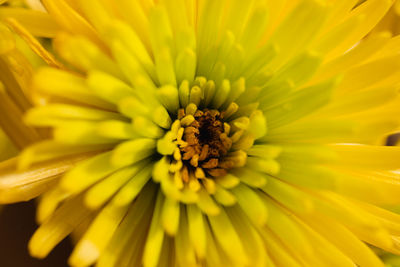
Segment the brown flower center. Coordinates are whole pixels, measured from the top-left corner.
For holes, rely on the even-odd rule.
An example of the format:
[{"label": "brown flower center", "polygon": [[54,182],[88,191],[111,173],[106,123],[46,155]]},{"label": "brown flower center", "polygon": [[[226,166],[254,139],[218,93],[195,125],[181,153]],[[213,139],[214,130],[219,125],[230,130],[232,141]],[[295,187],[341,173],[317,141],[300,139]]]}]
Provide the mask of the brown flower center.
[{"label": "brown flower center", "polygon": [[[186,180],[188,173],[193,171],[196,172],[203,172],[214,177],[222,176],[227,174],[227,170],[233,167],[234,163],[224,159],[232,145],[232,141],[228,136],[224,129],[223,116],[219,111],[204,109],[203,111],[197,110],[194,115],[194,119],[191,124],[184,128],[184,133],[182,139],[185,143],[185,145],[180,145],[179,148],[181,152],[184,165],[182,172],[182,176],[183,180]],[[184,117],[185,113],[182,108],[179,112],[179,119]]]}]

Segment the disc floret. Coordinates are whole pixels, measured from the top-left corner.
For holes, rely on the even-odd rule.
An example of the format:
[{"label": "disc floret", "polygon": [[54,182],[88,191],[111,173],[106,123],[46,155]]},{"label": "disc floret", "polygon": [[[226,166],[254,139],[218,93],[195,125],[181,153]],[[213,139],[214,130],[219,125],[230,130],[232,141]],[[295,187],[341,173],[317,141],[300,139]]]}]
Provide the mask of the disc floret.
[{"label": "disc floret", "polygon": [[[245,166],[247,159],[247,151],[254,145],[254,140],[263,134],[254,135],[251,129],[265,132],[265,124],[260,127],[259,122],[255,127],[254,122],[261,121],[265,122],[265,118],[258,120],[262,113],[257,110],[255,104],[253,109],[243,109],[232,99],[219,95],[214,95],[216,88],[215,83],[204,78],[197,78],[190,89],[186,80],[176,90],[176,94],[170,92],[172,88],[168,86],[168,95],[165,88],[159,89],[163,98],[160,102],[168,103],[167,108],[171,113],[171,107],[177,107],[176,111],[170,116],[176,118],[172,124],[171,128],[163,137],[158,140],[157,149],[159,153],[165,156],[159,163],[159,168],[155,169],[154,178],[160,177],[162,186],[167,195],[173,191],[177,200],[192,202],[198,198],[198,193],[205,190],[209,196],[215,194],[218,180],[230,175],[231,170]],[[225,79],[220,86],[233,90],[229,81]],[[171,99],[173,95],[176,102],[166,98],[167,94]],[[162,169],[164,170],[162,175],[158,172]],[[193,197],[181,197],[184,195]]]}]

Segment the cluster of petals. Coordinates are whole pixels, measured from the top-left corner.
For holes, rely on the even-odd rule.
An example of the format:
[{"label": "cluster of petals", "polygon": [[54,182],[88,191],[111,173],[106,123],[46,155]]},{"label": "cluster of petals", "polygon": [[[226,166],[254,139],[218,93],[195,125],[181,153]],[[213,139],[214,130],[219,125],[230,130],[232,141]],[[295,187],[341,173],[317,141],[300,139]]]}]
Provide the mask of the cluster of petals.
[{"label": "cluster of petals", "polygon": [[72,266],[142,266],[146,267],[299,266],[385,266],[372,247],[400,255],[400,216],[389,209],[400,204],[400,147],[383,146],[387,137],[400,129],[400,38],[385,32],[371,32],[393,5],[393,0],[262,0],[42,0],[43,6],[33,9],[0,5],[0,126],[22,153],[0,164],[0,203],[14,203],[39,197],[37,219],[40,225],[29,242],[29,252],[36,257],[44,259],[63,238],[73,234],[76,244],[68,262]]}]

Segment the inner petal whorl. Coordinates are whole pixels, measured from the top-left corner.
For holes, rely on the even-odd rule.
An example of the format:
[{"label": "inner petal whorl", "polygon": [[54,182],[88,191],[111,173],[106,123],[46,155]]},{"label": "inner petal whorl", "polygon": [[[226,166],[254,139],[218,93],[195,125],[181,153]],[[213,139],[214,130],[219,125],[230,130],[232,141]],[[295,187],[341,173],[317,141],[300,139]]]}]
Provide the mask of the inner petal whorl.
[{"label": "inner petal whorl", "polygon": [[[221,84],[217,84],[200,76],[192,84],[187,81],[182,82],[179,87],[167,86],[161,87],[157,93],[159,99],[169,112],[172,122],[169,131],[165,132],[164,136],[157,140],[157,152],[164,156],[155,172],[158,180],[164,180],[163,187],[166,194],[188,204],[199,198],[199,194],[205,190],[209,194],[215,194],[216,187],[215,183],[235,172],[236,170],[245,166],[248,159],[248,150],[253,146],[255,139],[262,137],[266,132],[266,121],[261,111],[257,109],[258,105],[241,96],[246,89],[244,79],[232,83],[228,80],[224,80]],[[240,96],[241,106],[236,101]],[[231,92],[233,97],[226,93]]]}]

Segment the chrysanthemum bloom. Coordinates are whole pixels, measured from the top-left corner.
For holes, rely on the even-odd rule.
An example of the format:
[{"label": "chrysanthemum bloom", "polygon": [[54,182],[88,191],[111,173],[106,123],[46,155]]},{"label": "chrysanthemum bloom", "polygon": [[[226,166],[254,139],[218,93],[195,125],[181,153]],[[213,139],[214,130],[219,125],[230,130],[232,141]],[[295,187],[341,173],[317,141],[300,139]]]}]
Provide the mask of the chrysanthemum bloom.
[{"label": "chrysanthemum bloom", "polygon": [[[140,0],[42,0],[49,14],[4,8],[0,10],[0,17],[15,17],[6,23],[22,36],[50,65],[36,73],[32,90],[37,106],[26,114],[25,123],[52,129],[52,139],[28,147],[17,159],[3,163],[1,167],[0,198],[2,202],[22,201],[41,195],[38,211],[39,228],[29,243],[30,252],[34,257],[44,258],[57,243],[74,231],[81,235],[68,262],[73,266],[105,266],[384,266],[367,244],[400,254],[400,217],[382,207],[400,203],[400,176],[392,171],[400,168],[400,148],[380,146],[387,135],[397,130],[400,122],[398,87],[400,80],[400,39],[381,34],[363,39],[387,12],[394,1],[384,0],[369,0],[354,8],[359,0],[222,1]],[[31,38],[28,31],[35,35],[54,37],[55,58]],[[6,106],[0,106],[2,114],[13,114]],[[5,84],[6,90],[13,91],[12,84]]]}]

